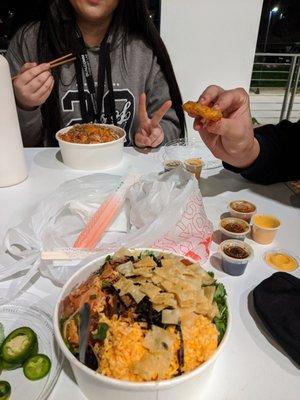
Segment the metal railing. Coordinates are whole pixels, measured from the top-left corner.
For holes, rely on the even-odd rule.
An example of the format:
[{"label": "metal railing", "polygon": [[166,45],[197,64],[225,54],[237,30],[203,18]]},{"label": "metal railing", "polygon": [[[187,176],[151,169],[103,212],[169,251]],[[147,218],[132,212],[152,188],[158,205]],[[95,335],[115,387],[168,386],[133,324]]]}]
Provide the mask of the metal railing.
[{"label": "metal railing", "polygon": [[[264,93],[271,93],[272,90],[276,90],[278,96],[282,98],[281,110],[280,111],[279,120],[290,119],[294,107],[295,97],[299,91],[300,65],[300,54],[272,53],[256,53],[254,63],[250,91],[257,94]],[[267,111],[273,111],[271,109]]]}]

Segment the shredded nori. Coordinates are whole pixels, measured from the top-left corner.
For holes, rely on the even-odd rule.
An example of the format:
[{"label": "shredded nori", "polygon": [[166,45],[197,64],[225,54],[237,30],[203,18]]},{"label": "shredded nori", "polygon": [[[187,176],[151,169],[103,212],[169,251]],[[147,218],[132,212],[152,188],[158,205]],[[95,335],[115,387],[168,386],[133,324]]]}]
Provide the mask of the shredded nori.
[{"label": "shredded nori", "polygon": [[148,329],[151,329],[153,325],[155,325],[161,327],[165,327],[165,324],[162,324],[162,312],[159,312],[154,309],[153,308],[152,304],[149,298],[147,296],[137,305],[136,312],[137,314],[136,321],[141,322],[146,322],[148,326]]},{"label": "shredded nori", "polygon": [[117,289],[115,289],[113,285],[106,287],[104,291],[106,294],[110,294],[113,295],[113,305],[111,305],[107,298],[106,305],[106,306],[104,310],[106,316],[110,318],[114,315],[121,315],[122,309],[122,301],[120,298],[119,293]]},{"label": "shredded nori", "polygon": [[155,256],[153,256],[153,260],[156,262],[157,266],[157,267],[161,268],[162,266],[162,264],[161,259],[163,258],[158,258]]},{"label": "shredded nori", "polygon": [[180,333],[179,334],[180,340],[180,347],[177,353],[178,360],[179,366],[178,376],[182,374],[183,373],[184,361],[184,346],[183,335],[180,323],[179,322],[176,326],[176,332]]}]

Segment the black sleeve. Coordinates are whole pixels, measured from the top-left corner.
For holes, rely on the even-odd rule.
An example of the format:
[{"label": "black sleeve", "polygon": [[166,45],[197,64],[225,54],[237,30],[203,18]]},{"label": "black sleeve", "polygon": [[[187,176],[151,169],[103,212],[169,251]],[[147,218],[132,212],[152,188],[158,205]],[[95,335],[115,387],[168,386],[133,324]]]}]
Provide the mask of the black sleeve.
[{"label": "black sleeve", "polygon": [[286,120],[276,125],[267,125],[259,127],[254,130],[254,134],[260,145],[260,153],[258,157],[252,165],[246,169],[242,170],[234,167],[226,163],[223,163],[224,167],[234,172],[240,173],[245,178],[258,183],[265,184],[270,184],[280,182],[296,180],[300,180],[300,162],[299,158],[300,152],[300,121],[293,123]]}]

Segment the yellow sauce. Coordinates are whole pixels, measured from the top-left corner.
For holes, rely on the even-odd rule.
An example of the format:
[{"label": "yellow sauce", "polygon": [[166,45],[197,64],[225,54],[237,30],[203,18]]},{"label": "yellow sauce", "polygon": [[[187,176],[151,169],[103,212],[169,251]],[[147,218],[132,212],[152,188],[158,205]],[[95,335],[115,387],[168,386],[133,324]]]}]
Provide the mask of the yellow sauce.
[{"label": "yellow sauce", "polygon": [[188,166],[195,167],[199,167],[203,165],[203,162],[201,158],[192,158],[187,160],[186,159],[185,164]]},{"label": "yellow sauce", "polygon": [[278,270],[286,272],[290,272],[293,271],[298,268],[298,264],[297,260],[293,257],[285,253],[275,252],[273,253],[268,253],[265,258],[266,262],[272,267]]},{"label": "yellow sauce", "polygon": [[262,228],[266,228],[273,229],[278,228],[280,225],[280,221],[278,220],[274,217],[266,215],[257,215],[253,218],[253,222],[258,226]]}]

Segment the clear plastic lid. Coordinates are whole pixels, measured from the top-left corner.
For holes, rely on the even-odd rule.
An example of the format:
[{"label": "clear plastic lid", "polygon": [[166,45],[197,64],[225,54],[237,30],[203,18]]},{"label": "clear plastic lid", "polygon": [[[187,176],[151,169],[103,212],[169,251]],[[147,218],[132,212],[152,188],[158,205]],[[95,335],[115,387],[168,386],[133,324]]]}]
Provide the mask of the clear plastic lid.
[{"label": "clear plastic lid", "polygon": [[44,301],[33,295],[23,296],[7,304],[0,306],[1,324],[3,325],[5,337],[12,331],[17,328],[24,326],[30,327],[36,333],[38,340],[39,353],[47,354],[51,361],[51,369],[48,375],[44,378],[34,382],[27,379],[24,374],[22,368],[9,371],[4,370],[1,375],[1,379],[9,382],[11,386],[11,398],[14,400],[22,400],[26,399],[35,400],[47,400],[59,376],[61,370],[63,358],[62,354],[55,341],[51,314],[46,312],[44,307],[38,307]]}]

